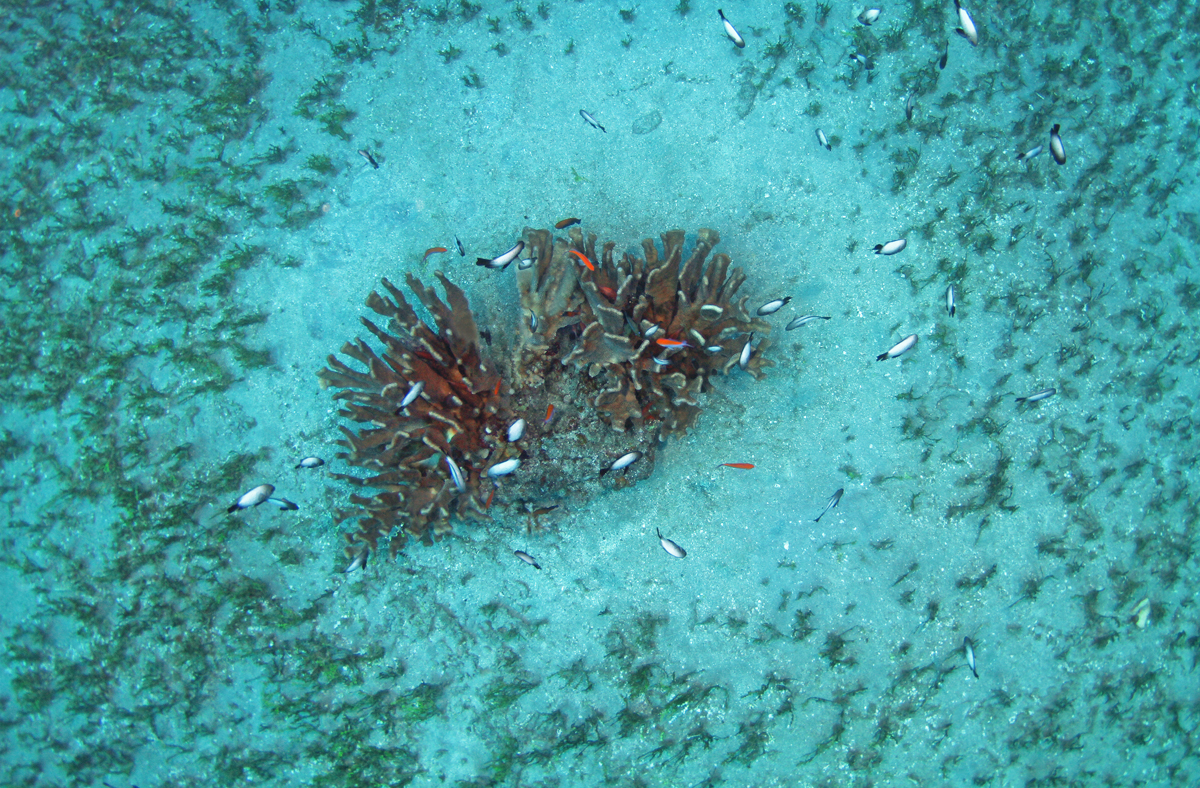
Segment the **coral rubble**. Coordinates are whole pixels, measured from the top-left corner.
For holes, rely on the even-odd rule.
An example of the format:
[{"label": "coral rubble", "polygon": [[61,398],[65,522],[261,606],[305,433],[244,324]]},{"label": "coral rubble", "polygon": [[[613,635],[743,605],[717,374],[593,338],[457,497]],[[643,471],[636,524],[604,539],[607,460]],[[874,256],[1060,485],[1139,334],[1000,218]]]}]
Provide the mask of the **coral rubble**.
[{"label": "coral rubble", "polygon": [[[517,265],[516,278],[523,314],[497,343],[495,364],[462,291],[438,271],[446,301],[409,274],[406,283],[434,320],[423,322],[398,288],[384,278],[384,295],[372,292],[366,305],[388,322],[382,327],[363,317],[363,324],[384,346],[378,353],[359,338],[343,346],[342,353],[365,367],[358,371],[332,355],[319,374],[323,387],[332,387],[354,429],[343,425],[342,457],[365,475],[336,475],[362,489],[337,516],[339,522],[356,517],[358,529],[346,535],[348,556],[378,550],[380,539],[389,539],[393,557],[412,536],[428,543],[450,531],[452,519],[487,519],[490,506],[523,506],[525,511],[649,476],[659,439],[683,433],[695,423],[712,376],[735,367],[749,335],[769,332],[769,325],[746,312],[747,297],[734,299],[746,276],[723,254],[708,255],[720,239],[716,231],[701,229],[685,261],[685,235],[679,229],[662,234],[662,254],[652,239],[642,241],[643,256],[614,255],[615,243],[605,243],[597,256],[594,236],[571,226],[566,238],[527,228],[523,237],[530,257]],[[645,453],[639,462],[602,480],[598,472],[634,448]],[[760,340],[746,370],[758,378],[771,362],[761,356],[768,340]],[[515,443],[508,442],[508,427],[519,417],[531,425]],[[516,472],[493,478],[488,470],[518,459]]]}]

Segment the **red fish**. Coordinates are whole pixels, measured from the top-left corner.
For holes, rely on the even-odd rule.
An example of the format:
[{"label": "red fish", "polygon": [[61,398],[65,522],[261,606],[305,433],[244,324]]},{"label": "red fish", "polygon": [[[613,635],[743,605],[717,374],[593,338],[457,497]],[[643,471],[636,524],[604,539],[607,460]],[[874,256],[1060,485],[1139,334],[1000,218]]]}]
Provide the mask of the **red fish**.
[{"label": "red fish", "polygon": [[434,247],[425,251],[422,262],[424,263],[430,255],[437,253],[441,253],[449,251],[443,247]]},{"label": "red fish", "polygon": [[660,338],[656,340],[656,344],[666,347],[693,347],[685,341],[665,338]]},{"label": "red fish", "polygon": [[590,271],[595,271],[595,267],[588,257],[576,250],[570,249],[567,253],[576,255]]},{"label": "red fish", "polygon": [[582,223],[580,219],[572,217],[562,220],[555,224],[555,229],[564,229],[573,225]]},{"label": "red fish", "polygon": [[754,469],[756,465],[749,463],[723,463],[722,466],[745,470]]},{"label": "red fish", "polygon": [[554,405],[550,404],[547,409],[545,418],[543,423],[544,425],[549,423],[553,417],[554,411]]},{"label": "red fish", "polygon": [[615,301],[617,294],[614,288],[604,286],[598,286],[598,291],[610,301]]}]

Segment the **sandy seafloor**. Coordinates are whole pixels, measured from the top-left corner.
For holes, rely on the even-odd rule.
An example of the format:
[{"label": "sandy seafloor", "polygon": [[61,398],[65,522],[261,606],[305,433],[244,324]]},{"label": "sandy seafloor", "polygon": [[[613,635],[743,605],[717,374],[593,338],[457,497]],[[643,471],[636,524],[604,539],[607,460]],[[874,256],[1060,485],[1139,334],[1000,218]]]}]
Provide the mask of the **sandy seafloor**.
[{"label": "sandy seafloor", "polygon": [[[536,786],[1195,785],[1200,779],[1200,617],[1197,610],[1197,211],[1198,11],[1189,3],[973,3],[979,47],[957,36],[950,2],[889,3],[869,31],[854,21],[861,5],[770,2],[722,6],[747,43],[734,48],[710,4],[546,3],[264,3],[6,4],[0,55],[3,330],[0,783],[7,786]],[[793,296],[773,321],[768,378],[718,378],[695,430],[662,446],[648,481],[563,507],[533,535],[513,512],[348,576],[332,511],[344,502],[335,405],[314,374],[359,328],[365,297],[381,278],[444,269],[495,334],[519,320],[512,274],[469,264],[510,247],[525,226],[547,227],[568,215],[623,248],[673,228],[719,230],[722,250],[747,270],[751,302]],[[301,509],[224,512],[243,491],[266,481]],[[1015,161],[1060,123],[1068,161]],[[877,363],[874,357],[911,332],[921,340],[902,360]],[[804,312],[832,317],[790,333],[782,325]],[[689,551],[680,561],[658,546],[657,528]],[[907,238],[899,256],[874,256],[874,244]],[[421,255],[459,237],[470,254]],[[1052,386],[1058,394],[1032,406],[1015,399]],[[963,637],[973,640],[978,678],[965,665]],[[293,469],[308,454],[329,460],[321,470]],[[541,572],[513,558],[516,547],[536,555]],[[952,318],[943,297],[952,282],[960,300]],[[838,487],[841,504],[812,522]],[[870,74],[849,55],[871,52]]]}]

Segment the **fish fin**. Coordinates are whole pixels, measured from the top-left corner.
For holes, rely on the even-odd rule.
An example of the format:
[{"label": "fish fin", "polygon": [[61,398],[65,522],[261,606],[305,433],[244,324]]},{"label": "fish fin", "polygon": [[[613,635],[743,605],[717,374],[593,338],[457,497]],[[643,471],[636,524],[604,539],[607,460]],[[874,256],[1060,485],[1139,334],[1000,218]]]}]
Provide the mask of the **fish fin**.
[{"label": "fish fin", "polygon": [[877,356],[876,360],[878,361],[882,361],[888,358],[888,353],[885,352]]}]

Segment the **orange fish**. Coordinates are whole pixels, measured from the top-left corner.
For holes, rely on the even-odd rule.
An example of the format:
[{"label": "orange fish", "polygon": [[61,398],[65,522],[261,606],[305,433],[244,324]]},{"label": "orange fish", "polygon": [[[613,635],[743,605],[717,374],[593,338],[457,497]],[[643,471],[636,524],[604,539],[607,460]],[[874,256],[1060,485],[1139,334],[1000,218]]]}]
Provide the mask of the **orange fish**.
[{"label": "orange fish", "polygon": [[555,228],[560,230],[568,227],[573,225],[581,223],[580,219],[572,217],[562,220],[555,224]]},{"label": "orange fish", "polygon": [[490,493],[487,499],[485,506],[485,510],[489,509],[492,503],[495,493],[496,489],[494,487]]},{"label": "orange fish", "polygon": [[617,294],[614,288],[604,286],[599,286],[597,290],[610,301],[615,301]]},{"label": "orange fish", "polygon": [[425,251],[422,262],[424,263],[430,255],[437,253],[441,253],[449,251],[443,247],[434,247]]},{"label": "orange fish", "polygon": [[685,341],[665,338],[660,338],[656,340],[656,344],[666,347],[693,347]]},{"label": "orange fish", "polygon": [[502,381],[498,380],[498,381],[495,387],[493,396],[498,396],[500,392]]},{"label": "orange fish", "polygon": [[548,424],[551,420],[553,416],[554,412],[554,405],[550,404],[547,409],[545,418],[543,424]]},{"label": "orange fish", "polygon": [[572,249],[567,253],[576,255],[590,271],[595,271],[595,268],[591,261],[584,254]]},{"label": "orange fish", "polygon": [[723,463],[722,466],[727,467],[746,470],[755,468],[755,465],[750,463]]}]

